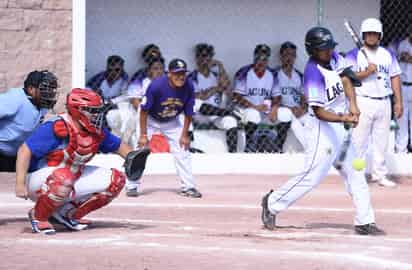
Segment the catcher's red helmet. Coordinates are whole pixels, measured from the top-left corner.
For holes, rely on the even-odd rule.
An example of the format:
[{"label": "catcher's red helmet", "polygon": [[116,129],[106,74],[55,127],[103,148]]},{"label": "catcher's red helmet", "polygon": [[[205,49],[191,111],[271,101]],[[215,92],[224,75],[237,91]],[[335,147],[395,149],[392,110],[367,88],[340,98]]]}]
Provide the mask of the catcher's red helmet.
[{"label": "catcher's red helmet", "polygon": [[69,113],[73,119],[78,121],[82,127],[83,127],[89,132],[97,134],[101,133],[102,128],[103,124],[104,114],[104,106],[102,98],[96,93],[90,90],[75,88],[67,95],[67,101],[66,105]]}]

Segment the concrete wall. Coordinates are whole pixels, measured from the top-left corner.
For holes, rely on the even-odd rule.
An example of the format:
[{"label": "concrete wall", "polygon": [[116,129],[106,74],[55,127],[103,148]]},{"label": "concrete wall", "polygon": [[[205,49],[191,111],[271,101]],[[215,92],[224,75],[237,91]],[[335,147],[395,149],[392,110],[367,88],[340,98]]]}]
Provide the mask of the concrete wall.
[{"label": "concrete wall", "polygon": [[[317,0],[257,0],[253,1],[239,0],[213,0],[203,1],[181,0],[88,0],[86,9],[87,13],[86,28],[86,48],[87,79],[104,68],[107,55],[118,54],[126,58],[126,70],[131,73],[141,66],[140,55],[143,45],[154,42],[159,44],[167,60],[177,56],[182,57],[188,61],[190,69],[194,67],[193,58],[193,48],[196,43],[204,41],[210,42],[215,45],[217,57],[224,62],[228,71],[231,75],[241,66],[251,62],[254,46],[258,43],[268,43],[273,49],[278,50],[280,43],[286,40],[290,40],[296,43],[299,48],[297,66],[302,69],[306,60],[306,55],[303,44],[306,31],[317,23]],[[379,0],[346,1],[332,0],[324,0],[324,25],[331,28],[340,44],[337,50],[347,50],[353,46],[350,37],[345,31],[343,25],[343,18],[351,19],[354,25],[358,26],[363,18],[379,15]],[[277,51],[271,59],[273,66],[277,61]]]},{"label": "concrete wall", "polygon": [[[0,0],[0,92],[12,87],[19,87],[23,85],[23,80],[29,72],[35,69],[48,69],[53,72],[58,76],[61,88],[64,92],[71,88],[71,52],[72,38],[71,34],[72,24],[72,0]],[[62,108],[62,99],[58,104],[58,108]]]}]

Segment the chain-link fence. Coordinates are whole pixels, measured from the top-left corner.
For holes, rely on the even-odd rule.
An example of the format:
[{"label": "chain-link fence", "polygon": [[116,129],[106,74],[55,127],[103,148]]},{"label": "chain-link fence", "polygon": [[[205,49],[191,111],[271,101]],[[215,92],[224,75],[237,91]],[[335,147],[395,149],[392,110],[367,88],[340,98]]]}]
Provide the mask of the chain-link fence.
[{"label": "chain-link fence", "polygon": [[[348,18],[359,29],[362,20],[369,17],[380,17],[384,30],[382,44],[396,49],[399,41],[406,38],[412,12],[410,1],[369,0],[365,1],[306,1],[275,1],[261,0],[254,4],[232,1],[211,1],[214,3],[163,3],[154,4],[149,1],[136,2],[124,0],[117,2],[116,9],[104,6],[114,4],[106,1],[88,1],[88,11],[91,21],[87,24],[92,33],[88,39],[88,86],[101,92],[105,99],[117,104],[117,109],[109,112],[108,125],[132,145],[136,145],[139,133],[138,112],[145,91],[152,80],[165,74],[168,60],[175,57],[186,59],[190,70],[187,76],[193,83],[196,92],[195,113],[191,130],[193,152],[218,153],[230,152],[267,153],[302,152],[305,144],[305,122],[307,111],[302,89],[302,72],[307,59],[302,38],[309,27],[320,24],[331,29],[339,44],[338,50],[343,53],[355,47],[343,27],[343,19]],[[127,57],[107,58],[106,69],[97,75],[97,63],[114,53]],[[113,38],[94,34],[100,29],[112,29]],[[156,138],[159,149],[165,149],[165,140],[159,134]],[[125,30],[125,26],[137,30],[132,34],[137,38],[131,39],[132,31]],[[137,14],[134,19],[127,15],[134,9]],[[237,27],[226,28],[226,19]],[[136,58],[135,45],[138,49],[138,66],[134,65]],[[134,43],[130,48],[126,46],[132,39]],[[119,44],[122,34],[125,41]],[[106,20],[98,20],[100,16]],[[117,22],[119,27],[113,27]]]}]

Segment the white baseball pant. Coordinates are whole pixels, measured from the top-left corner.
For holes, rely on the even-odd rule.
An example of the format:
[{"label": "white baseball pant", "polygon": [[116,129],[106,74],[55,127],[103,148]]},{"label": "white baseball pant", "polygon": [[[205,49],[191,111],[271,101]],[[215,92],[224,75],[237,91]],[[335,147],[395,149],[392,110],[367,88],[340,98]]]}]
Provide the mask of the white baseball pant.
[{"label": "white baseball pant", "polygon": [[[372,178],[377,180],[385,178],[388,172],[385,162],[385,153],[387,149],[390,132],[391,110],[390,97],[381,100],[377,99],[372,99],[367,97],[357,96],[357,100],[358,106],[361,112],[358,125],[353,131],[352,136],[352,140],[360,158],[371,162],[371,172]],[[369,142],[370,144],[370,148],[372,160],[367,160],[367,152]]]},{"label": "white baseball pant", "polygon": [[[182,148],[179,143],[180,138],[183,126],[182,121],[180,121],[178,117],[170,121],[166,122],[160,122],[149,116],[148,115],[147,124],[147,133],[149,141],[154,133],[159,132],[163,134],[166,138],[168,142],[170,147],[170,151],[173,156],[177,173],[180,179],[181,188],[185,190],[191,188],[195,188],[195,183],[192,171],[191,155],[189,151]],[[131,181],[127,180],[126,185],[127,189],[138,188],[141,183],[141,180],[135,181]]]},{"label": "white baseball pant", "polygon": [[[79,203],[88,199],[88,197],[96,193],[102,192],[106,191],[111,183],[112,174],[112,170],[108,168],[99,167],[95,166],[85,166],[82,175],[76,181],[74,185],[74,190],[70,196],[67,202],[74,201]],[[48,177],[58,167],[45,167],[34,172],[28,175],[26,179],[26,185],[28,189],[28,195],[31,200],[36,201],[37,199],[43,184],[45,183]]]},{"label": "white baseball pant", "polygon": [[[277,214],[286,209],[303,196],[321,183],[336,160],[342,144],[344,133],[343,125],[338,123],[330,123],[322,121],[313,116],[309,116],[306,122],[306,132],[307,146],[305,149],[305,163],[304,168],[301,173],[289,180],[269,196],[268,205],[271,213]],[[356,212],[354,220],[354,225],[362,225],[372,223],[375,221],[374,213],[371,204],[369,190],[363,171],[356,171],[352,168],[351,161],[356,156],[354,148],[352,144],[348,150],[346,158],[342,165],[342,169],[340,173],[344,180],[345,186],[347,191],[352,198]]]}]

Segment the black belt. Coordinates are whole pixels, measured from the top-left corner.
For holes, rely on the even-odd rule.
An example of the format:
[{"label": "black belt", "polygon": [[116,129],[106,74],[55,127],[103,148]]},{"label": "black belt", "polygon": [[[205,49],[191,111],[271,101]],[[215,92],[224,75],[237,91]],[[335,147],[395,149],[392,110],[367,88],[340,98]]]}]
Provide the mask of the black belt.
[{"label": "black belt", "polygon": [[408,86],[412,86],[412,82],[402,82],[402,85]]},{"label": "black belt", "polygon": [[389,98],[391,96],[377,97],[373,97],[365,95],[357,95],[359,96],[368,98],[376,100],[384,100]]}]

